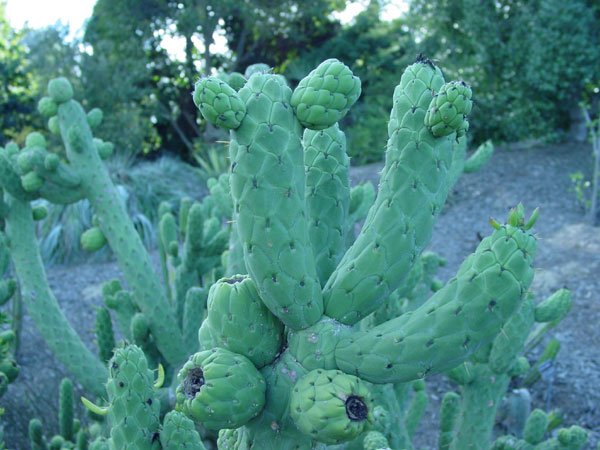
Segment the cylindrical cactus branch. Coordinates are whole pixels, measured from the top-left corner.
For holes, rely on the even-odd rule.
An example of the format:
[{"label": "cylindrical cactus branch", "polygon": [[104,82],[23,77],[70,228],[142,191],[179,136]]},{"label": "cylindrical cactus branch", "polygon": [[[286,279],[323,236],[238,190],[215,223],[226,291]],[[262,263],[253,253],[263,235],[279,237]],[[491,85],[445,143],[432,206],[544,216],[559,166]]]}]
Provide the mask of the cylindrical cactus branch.
[{"label": "cylindrical cactus branch", "polygon": [[9,210],[6,222],[6,232],[10,242],[10,251],[16,274],[21,286],[21,295],[29,313],[45,341],[57,357],[87,390],[96,395],[102,395],[104,383],[108,374],[104,364],[85,345],[66,319],[56,299],[48,285],[37,242],[31,207],[28,201],[22,201],[15,198],[8,198]]},{"label": "cylindrical cactus branch", "polygon": [[296,329],[311,325],[319,319],[323,310],[320,285],[317,276],[305,215],[305,184],[303,152],[300,139],[301,128],[290,106],[291,90],[274,75],[255,74],[238,93],[246,109],[246,115],[240,126],[231,135],[230,153],[232,164],[230,182],[239,235],[243,243],[246,266],[256,284],[265,303],[273,313],[289,327]]},{"label": "cylindrical cactus branch", "polygon": [[306,207],[308,215],[309,232],[319,280],[323,286],[337,265],[345,250],[350,195],[349,178],[349,159],[346,152],[346,138],[343,132],[336,123],[331,127],[318,131],[307,129],[303,133],[304,160],[306,175]]},{"label": "cylindrical cactus branch", "polygon": [[154,376],[149,368],[144,354],[140,348],[134,345],[130,345],[116,350],[114,356],[109,362],[110,376],[106,385],[106,391],[108,395],[108,420],[111,427],[109,444],[110,450],[133,448],[141,450],[160,449],[158,440],[160,403],[154,389]]},{"label": "cylindrical cactus branch", "polygon": [[164,290],[154,272],[148,255],[139,236],[127,214],[125,207],[97,151],[87,117],[80,104],[72,99],[72,87],[66,79],[55,79],[50,82],[48,88],[49,97],[56,103],[59,127],[71,168],[81,179],[80,190],[91,203],[98,218],[99,226],[117,258],[127,280],[136,303],[149,319],[150,327],[158,347],[167,361],[173,364],[181,363],[187,356],[178,324],[165,296]]},{"label": "cylindrical cactus branch", "polygon": [[427,60],[421,60],[407,68],[394,92],[393,105],[388,126],[388,140],[385,165],[381,176],[377,198],[368,215],[360,234],[329,279],[323,291],[326,314],[348,324],[355,323],[375,310],[405,279],[415,261],[430,239],[434,222],[444,203],[449,189],[447,180],[452,154],[454,135],[436,138],[423,121],[434,95],[443,86],[444,80],[441,71]]},{"label": "cylindrical cactus branch", "polygon": [[[570,294],[565,290],[561,290],[536,306],[531,295],[527,296],[515,314],[512,315],[490,345],[461,367],[449,373],[450,377],[461,385],[461,394],[460,411],[454,431],[453,439],[449,449],[454,450],[461,450],[465,448],[488,450],[498,408],[505,394],[512,377],[525,374],[529,366],[528,362],[519,356],[524,350],[526,341],[537,318],[549,321],[562,319],[570,306]],[[540,442],[545,431],[541,431]]]}]

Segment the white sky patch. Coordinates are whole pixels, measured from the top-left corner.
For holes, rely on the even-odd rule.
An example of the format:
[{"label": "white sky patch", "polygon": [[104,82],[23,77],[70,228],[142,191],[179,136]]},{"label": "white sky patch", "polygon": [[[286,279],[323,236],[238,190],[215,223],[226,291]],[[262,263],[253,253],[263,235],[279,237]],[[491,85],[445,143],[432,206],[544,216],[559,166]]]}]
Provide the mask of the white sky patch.
[{"label": "white sky patch", "polygon": [[58,22],[69,25],[71,37],[82,33],[85,21],[91,17],[96,0],[7,0],[6,15],[11,25],[15,28],[20,29],[27,25],[31,28],[41,28],[53,25]]},{"label": "white sky patch", "polygon": [[[332,16],[337,19],[343,24],[349,24],[360,13],[365,10],[368,5],[370,0],[356,0],[348,3],[346,7],[343,11],[333,13]],[[381,19],[385,21],[397,19],[407,12],[408,12],[409,6],[407,0],[389,0],[382,10],[381,13]]]}]

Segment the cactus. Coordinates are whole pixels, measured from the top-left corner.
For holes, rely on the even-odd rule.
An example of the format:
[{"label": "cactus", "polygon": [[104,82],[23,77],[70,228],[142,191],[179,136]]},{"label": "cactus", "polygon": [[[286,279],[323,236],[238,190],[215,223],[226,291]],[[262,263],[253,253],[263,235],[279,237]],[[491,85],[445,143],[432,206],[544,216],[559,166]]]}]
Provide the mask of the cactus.
[{"label": "cactus", "polygon": [[[517,311],[504,325],[501,331],[489,345],[484,347],[467,362],[449,373],[450,377],[461,386],[461,397],[460,412],[453,431],[454,435],[449,448],[457,450],[467,448],[487,450],[498,409],[512,378],[526,373],[530,365],[519,356],[524,350],[528,339],[536,321],[552,322],[561,320],[569,309],[571,303],[569,290],[561,289],[536,306],[531,295],[526,298]],[[538,444],[542,440],[548,421],[542,420],[540,411],[534,410],[525,424],[523,434],[529,437],[528,443]],[[544,427],[539,426],[543,421]]]},{"label": "cactus", "polygon": [[154,379],[142,350],[138,347],[131,345],[123,348],[116,349],[113,357],[109,363],[110,375],[106,388],[108,395],[108,417],[111,427],[109,445],[111,450],[128,448],[143,449],[160,449],[157,437],[160,423],[159,418],[160,405],[153,387]]},{"label": "cactus", "polygon": [[[258,297],[287,331],[287,347],[279,347],[278,356],[250,362],[263,376],[266,388],[264,406],[251,417],[240,417],[236,424],[214,423],[204,399],[194,408],[188,403],[216,389],[202,377],[207,350],[193,356],[179,374],[178,407],[202,425],[227,427],[218,436],[222,448],[309,449],[320,443],[363,442],[362,432],[375,426],[392,447],[406,448],[427,403],[423,383],[405,384],[426,375],[454,368],[491,343],[519,309],[532,279],[536,241],[530,230],[538,213],[526,220],[522,206],[512,211],[505,226],[493,221],[494,231],[463,264],[455,277],[443,287],[433,277],[441,259],[419,257],[431,237],[432,227],[452,184],[449,173],[455,140],[469,128],[465,118],[470,109],[470,89],[462,83],[445,83],[440,70],[422,57],[406,70],[395,92],[385,164],[378,194],[355,241],[352,236],[354,220],[361,217],[369,203],[367,191],[347,189],[347,162],[343,150],[343,133],[336,124],[360,93],[360,85],[348,68],[334,59],[325,62],[303,79],[293,93],[281,77],[262,71],[250,75],[240,91],[219,85],[224,82],[204,77],[195,86],[196,103],[205,120],[231,128],[230,154],[232,166],[229,178],[234,208],[234,224],[229,257],[239,241],[249,278],[234,278],[234,285],[253,281]],[[235,318],[232,278],[220,280],[208,293],[209,316],[199,331],[200,347],[218,353],[228,349],[250,358],[248,346],[237,337],[237,326],[244,317]],[[391,298],[398,299],[398,307],[380,312],[376,322],[369,316]],[[237,117],[239,126],[212,113],[227,103],[230,107],[222,117]],[[234,378],[240,364],[230,363],[230,378]],[[224,99],[220,104],[208,92],[218,92]],[[243,311],[252,320],[251,300]],[[225,385],[218,390],[219,395],[229,395]],[[232,397],[247,404],[246,395]],[[398,436],[397,424],[402,426],[402,441]],[[215,401],[213,411],[222,409]],[[251,347],[263,349],[262,342]]]},{"label": "cactus", "polygon": [[[421,56],[402,76],[394,92],[385,162],[376,197],[369,185],[349,190],[343,132],[338,124],[361,93],[360,82],[342,62],[327,59],[291,90],[284,78],[260,67],[244,79],[204,77],[195,84],[194,101],[206,121],[230,130],[231,173],[210,183],[211,196],[200,203],[183,201],[177,218],[168,205],[161,205],[159,234],[163,282],[150,269],[149,260],[107,176],[102,160],[111,147],[93,138],[91,131],[102,119],[97,112],[85,114],[65,79],[53,80],[40,107],[66,143],[66,161],[49,156],[39,135],[31,136],[23,153],[13,147],[0,151],[0,181],[6,192],[2,209],[17,274],[32,304],[32,287],[43,293],[42,305],[54,314],[44,334],[57,341],[57,323],[67,335],[68,346],[54,342],[54,347],[91,392],[101,397],[101,380],[107,377],[108,407],[89,406],[97,413],[108,413],[109,440],[97,433],[90,447],[151,449],[186,444],[203,448],[190,420],[218,434],[221,448],[312,449],[325,444],[408,449],[427,402],[423,377],[450,370],[463,386],[460,407],[448,399],[443,430],[446,448],[468,448],[489,443],[488,424],[511,376],[526,370],[516,353],[527,344],[522,325],[541,317],[554,325],[565,309],[558,303],[536,310],[527,292],[532,280],[536,241],[531,229],[538,215],[535,211],[528,220],[521,205],[510,211],[506,225],[491,221],[493,229],[444,286],[433,277],[442,259],[425,253],[437,217],[454,182],[452,169],[457,141],[468,129],[467,115],[471,107],[470,88],[461,82],[446,82],[439,68]],[[38,198],[65,203],[87,197],[96,212],[98,229],[122,266],[129,292],[113,281],[103,287],[104,298],[125,338],[138,344],[116,348],[107,373],[99,359],[74,345],[78,342],[59,313],[37,260],[30,202]],[[148,366],[165,361],[167,381],[189,355],[172,384],[158,393]],[[582,440],[578,429],[558,433],[557,442],[577,445]],[[111,346],[107,315],[102,313],[103,359]],[[175,411],[167,414],[161,428],[159,416],[170,409],[175,385]],[[361,232],[354,238],[354,223],[365,218]],[[483,393],[492,400],[492,408],[480,402]],[[483,423],[475,427],[471,418],[478,415]]]}]

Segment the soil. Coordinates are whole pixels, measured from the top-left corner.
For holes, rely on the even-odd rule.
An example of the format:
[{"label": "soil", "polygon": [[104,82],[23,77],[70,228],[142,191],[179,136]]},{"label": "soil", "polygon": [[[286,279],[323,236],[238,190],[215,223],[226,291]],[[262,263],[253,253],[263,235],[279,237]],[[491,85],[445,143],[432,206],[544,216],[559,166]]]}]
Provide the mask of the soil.
[{"label": "soil", "polygon": [[[522,201],[528,212],[539,206],[541,214],[535,229],[539,239],[536,261],[537,272],[532,290],[540,301],[558,288],[566,287],[572,291],[573,307],[569,315],[550,335],[560,339],[561,350],[548,376],[531,388],[533,407],[561,410],[564,416],[563,426],[578,424],[590,431],[589,449],[595,448],[600,439],[600,345],[600,227],[594,228],[584,223],[583,213],[570,189],[569,173],[579,170],[589,174],[592,161],[590,145],[577,143],[543,146],[498,148],[490,163],[477,173],[463,176],[456,186],[435,227],[431,248],[447,259],[447,265],[440,270],[439,277],[443,280],[450,278],[462,261],[491,229],[488,222],[490,216],[503,221],[509,208]],[[0,403],[6,410],[3,420],[8,448],[24,449],[29,447],[26,437],[29,417],[38,417],[43,421],[47,436],[52,436],[57,430],[58,385],[67,372],[54,358],[26,313],[23,318],[23,332],[17,358],[22,371]],[[68,318],[87,344],[95,350],[93,334],[95,310],[101,303],[100,288],[102,282],[120,275],[118,267],[113,262],[93,265],[57,266],[48,269],[49,282]],[[435,449],[437,437],[437,413],[441,398],[445,392],[456,388],[443,377],[437,376],[428,380],[427,388],[430,395],[430,402],[415,440],[416,449]],[[382,163],[351,169],[352,182],[372,181],[376,186]],[[83,408],[77,403],[78,412],[83,416]]]}]

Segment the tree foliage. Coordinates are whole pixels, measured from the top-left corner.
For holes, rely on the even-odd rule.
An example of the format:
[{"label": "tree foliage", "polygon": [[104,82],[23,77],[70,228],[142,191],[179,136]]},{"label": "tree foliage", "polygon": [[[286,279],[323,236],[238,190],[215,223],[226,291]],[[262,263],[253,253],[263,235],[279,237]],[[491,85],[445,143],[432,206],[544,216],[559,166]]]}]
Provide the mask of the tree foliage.
[{"label": "tree foliage", "polygon": [[421,50],[430,56],[443,61],[452,76],[460,76],[471,84],[476,97],[472,120],[474,140],[481,141],[490,138],[507,141],[513,141],[540,136],[546,136],[569,127],[570,112],[575,106],[583,85],[600,61],[598,46],[598,20],[590,6],[583,0],[564,2],[560,0],[505,0],[490,2],[475,0],[412,0],[409,19]]},{"label": "tree foliage", "polygon": [[35,110],[35,99],[32,94],[32,77],[26,68],[26,49],[20,42],[22,35],[11,28],[5,16],[6,4],[0,0],[0,145],[4,145],[7,141],[20,137],[20,131],[29,127],[32,121],[32,114]]}]

